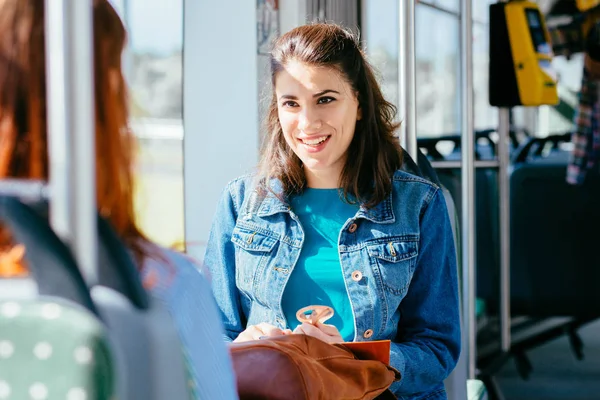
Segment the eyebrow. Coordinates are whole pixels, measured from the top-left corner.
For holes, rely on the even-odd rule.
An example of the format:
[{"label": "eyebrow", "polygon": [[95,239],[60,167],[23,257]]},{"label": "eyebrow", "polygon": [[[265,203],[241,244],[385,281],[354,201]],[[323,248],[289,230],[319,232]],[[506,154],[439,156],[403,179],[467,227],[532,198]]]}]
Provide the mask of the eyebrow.
[{"label": "eyebrow", "polygon": [[[337,91],[331,89],[327,89],[313,95],[313,98],[319,97],[324,95],[328,93],[334,93],[339,95],[341,93]],[[296,100],[298,99],[297,96],[291,95],[284,95],[280,96],[280,99],[285,99]]]}]

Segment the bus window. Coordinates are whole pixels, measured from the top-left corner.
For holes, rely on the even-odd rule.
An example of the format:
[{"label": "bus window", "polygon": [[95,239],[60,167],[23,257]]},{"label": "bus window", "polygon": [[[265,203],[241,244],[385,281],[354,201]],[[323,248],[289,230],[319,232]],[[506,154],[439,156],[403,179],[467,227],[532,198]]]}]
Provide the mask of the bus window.
[{"label": "bus window", "polygon": [[438,136],[442,134],[458,132],[460,127],[460,95],[459,84],[460,80],[459,67],[460,56],[459,47],[459,15],[443,12],[420,3],[416,8],[416,63],[417,91],[416,95],[417,105],[417,133],[418,137]]},{"label": "bus window", "polygon": [[[183,183],[182,60],[183,38],[183,0],[166,1],[158,0],[111,0],[122,16],[129,31],[129,40],[124,63],[131,95],[131,126],[138,138],[139,150],[137,168],[136,212],[141,228],[150,239],[165,246],[170,247],[184,241]],[[155,33],[158,28],[162,34]]]},{"label": "bus window", "polygon": [[398,31],[398,1],[392,0],[381,0],[378,2],[365,2],[365,17],[363,33],[363,40],[367,43],[366,50],[370,61],[377,71],[384,97],[398,107],[398,38],[394,35],[388,33]]}]

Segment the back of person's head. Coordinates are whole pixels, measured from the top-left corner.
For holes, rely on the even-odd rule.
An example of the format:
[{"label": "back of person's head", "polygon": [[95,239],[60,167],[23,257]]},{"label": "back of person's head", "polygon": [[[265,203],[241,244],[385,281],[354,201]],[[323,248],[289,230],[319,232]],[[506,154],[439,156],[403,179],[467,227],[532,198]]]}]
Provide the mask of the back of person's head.
[{"label": "back of person's head", "polygon": [[[0,178],[33,179],[48,180],[48,152],[45,61],[44,0],[0,0]],[[126,41],[126,31],[119,16],[107,0],[93,0],[93,7],[95,132],[98,208],[103,216],[108,218],[116,230],[138,256],[144,254],[143,236],[135,224],[133,205],[133,184],[134,138],[128,126],[127,91],[121,68],[121,59]],[[10,246],[8,233],[2,228],[0,236],[0,248]],[[78,132],[83,135],[95,133],[90,132]]]},{"label": "back of person's head", "polygon": [[262,172],[268,178],[278,178],[283,182],[284,190],[289,194],[302,189],[306,184],[300,160],[287,145],[279,122],[277,100],[275,93],[275,85],[277,74],[291,62],[298,62],[308,66],[331,68],[337,71],[356,93],[362,117],[356,123],[354,138],[349,147],[340,183],[347,198],[348,194],[369,206],[373,206],[383,200],[391,191],[391,176],[402,165],[402,151],[395,133],[399,125],[394,121],[396,109],[392,104],[385,100],[372,68],[364,55],[357,37],[350,31],[332,23],[312,23],[295,28],[275,40],[271,53],[271,73],[273,92],[267,119],[267,130],[269,136],[266,141],[264,158],[262,162]]}]

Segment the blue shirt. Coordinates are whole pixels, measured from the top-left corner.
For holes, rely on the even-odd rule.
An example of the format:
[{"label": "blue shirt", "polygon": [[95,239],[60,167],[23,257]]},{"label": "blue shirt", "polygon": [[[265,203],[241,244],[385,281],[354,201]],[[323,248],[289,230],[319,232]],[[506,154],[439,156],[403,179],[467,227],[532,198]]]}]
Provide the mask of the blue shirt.
[{"label": "blue shirt", "polygon": [[359,206],[349,204],[342,200],[338,189],[314,189],[308,188],[300,195],[294,197],[291,202],[293,210],[300,221],[304,231],[304,244],[298,261],[286,285],[283,297],[282,304],[288,327],[293,329],[300,324],[295,315],[299,309],[311,305],[324,305],[334,308],[334,316],[326,322],[337,327],[345,341],[352,341],[354,334],[353,315],[338,253],[338,239],[342,227],[358,210]]}]

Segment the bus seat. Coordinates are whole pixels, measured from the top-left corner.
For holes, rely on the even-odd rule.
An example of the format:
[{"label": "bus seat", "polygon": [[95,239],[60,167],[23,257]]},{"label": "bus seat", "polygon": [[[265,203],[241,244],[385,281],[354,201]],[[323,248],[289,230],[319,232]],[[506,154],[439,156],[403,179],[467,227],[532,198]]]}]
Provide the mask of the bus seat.
[{"label": "bus seat", "polygon": [[[111,398],[106,393],[113,391],[117,398],[130,400],[139,399],[149,400],[170,398],[189,399],[193,392],[188,383],[188,374],[181,344],[173,322],[164,305],[145,292],[138,271],[129,252],[106,221],[98,219],[99,282],[89,290],[68,248],[54,233],[48,225],[47,204],[37,203],[26,204],[14,198],[0,197],[0,218],[11,230],[16,241],[25,245],[30,276],[26,278],[0,279],[0,301],[9,303],[9,307],[25,310],[17,319],[9,313],[10,319],[0,317],[0,363],[0,390],[14,390],[27,375],[22,370],[40,370],[39,382],[48,390],[65,378],[64,385],[85,389],[88,398]],[[72,339],[74,344],[86,339],[93,354],[112,361],[88,368],[83,367],[69,374],[53,364],[72,354],[73,349],[65,347],[54,348],[52,355],[58,361],[40,363],[31,357],[17,358],[15,336],[50,343],[61,336]],[[40,311],[60,303],[65,319],[50,321],[40,316]],[[81,326],[73,329],[71,320],[81,321]],[[11,330],[2,329],[4,325],[11,323]],[[27,394],[15,398],[35,398]],[[96,395],[93,390],[101,390],[103,395]],[[82,391],[76,391],[73,396],[81,396]],[[104,382],[104,387],[97,387],[98,382]],[[3,371],[13,371],[10,376]],[[9,352],[10,358],[2,357]],[[58,398],[69,398],[61,394]]]},{"label": "bus seat", "polygon": [[0,398],[33,399],[59,398],[72,400],[81,399],[111,399],[115,390],[113,362],[107,332],[102,322],[86,309],[72,302],[58,297],[46,296],[35,299],[0,300]]},{"label": "bus seat", "polygon": [[[445,385],[449,400],[455,400],[467,398],[469,400],[488,400],[487,391],[485,385],[481,380],[473,379],[467,379],[467,351],[468,341],[463,329],[462,341],[461,345],[463,350],[460,356],[456,367],[446,380]],[[462,284],[463,278],[461,264],[460,229],[457,211],[451,194],[446,188],[442,187],[443,192],[451,222],[457,253],[457,263],[459,271],[459,302],[461,305],[461,321],[465,321],[462,314],[464,297],[462,291]]]},{"label": "bus seat", "polygon": [[91,289],[92,296],[108,326],[110,335],[121,353],[125,362],[127,385],[126,389],[127,399],[140,399],[157,400],[170,398],[177,399],[190,399],[192,390],[188,382],[188,374],[181,344],[170,315],[162,303],[150,297],[149,306],[146,310],[141,310],[133,306],[129,300],[119,292],[104,286],[96,286]]},{"label": "bus seat", "polygon": [[[498,170],[477,168],[475,172],[475,186],[476,190],[475,203],[476,214],[475,223],[477,235],[476,248],[477,282],[477,297],[486,302],[487,312],[497,316],[500,300],[499,282],[500,270],[499,260],[500,256],[498,247],[499,235]],[[427,157],[433,161],[461,161],[461,135],[451,135],[419,139],[419,146],[424,148],[427,152]],[[453,197],[459,221],[462,217],[462,171],[458,169],[441,169],[437,171],[441,185],[447,188]],[[483,130],[475,133],[477,140],[475,148],[475,160],[494,160],[496,152],[496,145],[490,136],[495,130]],[[436,150],[436,146],[443,143],[453,144],[452,151],[445,156]],[[511,136],[515,136],[514,142],[517,143],[516,134],[511,131]]]},{"label": "bus seat", "polygon": [[[600,240],[600,174],[590,170],[585,183],[579,186],[571,185],[566,182],[569,151],[559,149],[560,143],[569,143],[570,134],[531,139],[519,148],[513,160],[514,166],[510,175],[510,198],[511,298],[511,309],[515,315],[524,315],[536,317],[549,317],[560,316],[582,318],[600,318],[600,292],[597,288],[600,275],[597,247]],[[545,154],[549,146],[551,151]]]},{"label": "bus seat", "polygon": [[99,216],[98,221],[100,266],[99,271],[99,283],[91,288],[91,295],[109,329],[109,334],[122,355],[125,365],[127,399],[161,400],[166,398],[181,399],[189,399],[191,395],[187,369],[180,340],[171,316],[163,303],[146,292],[143,286],[138,269],[129,251],[118,237],[108,222]]},{"label": "bus seat", "polygon": [[[459,300],[461,316],[461,321],[463,321],[462,310],[462,273],[460,251],[460,229],[458,213],[456,209],[452,194],[441,184],[438,175],[426,156],[419,150],[417,157],[416,169],[412,159],[405,153],[406,168],[410,172],[415,173],[437,185],[441,188],[447,207],[457,253],[457,260],[459,283]],[[468,340],[462,329],[461,346],[463,350],[453,371],[444,382],[447,394],[448,400],[461,400],[465,399],[474,400],[487,400],[487,392],[484,383],[479,380],[468,380],[467,371],[467,354],[465,350],[467,348]]]},{"label": "bus seat", "polygon": [[68,249],[49,227],[46,219],[37,214],[31,207],[14,198],[0,196],[0,219],[11,231],[16,241],[25,245],[26,251],[25,256],[30,274],[29,278],[18,278],[0,279],[0,398],[31,399],[59,398],[70,399],[93,398],[111,398],[116,392],[115,380],[117,364],[112,355],[110,339],[77,266]]}]

